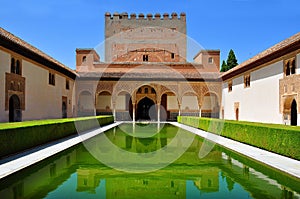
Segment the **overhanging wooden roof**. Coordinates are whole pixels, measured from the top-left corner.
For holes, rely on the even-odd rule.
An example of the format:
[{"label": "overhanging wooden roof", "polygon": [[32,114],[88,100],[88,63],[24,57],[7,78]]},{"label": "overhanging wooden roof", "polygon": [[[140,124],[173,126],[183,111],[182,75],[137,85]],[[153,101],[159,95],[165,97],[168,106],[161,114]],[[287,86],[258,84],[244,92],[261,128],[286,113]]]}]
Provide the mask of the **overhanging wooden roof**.
[{"label": "overhanging wooden roof", "polygon": [[60,72],[73,79],[75,79],[77,75],[75,71],[69,68],[53,58],[35,47],[16,36],[11,33],[0,27],[0,45],[21,55],[39,63],[49,68]]},{"label": "overhanging wooden roof", "polygon": [[283,41],[273,46],[253,57],[248,60],[229,70],[223,73],[222,72],[221,79],[226,80],[247,71],[255,68],[285,55],[294,51],[300,49],[300,32]]}]

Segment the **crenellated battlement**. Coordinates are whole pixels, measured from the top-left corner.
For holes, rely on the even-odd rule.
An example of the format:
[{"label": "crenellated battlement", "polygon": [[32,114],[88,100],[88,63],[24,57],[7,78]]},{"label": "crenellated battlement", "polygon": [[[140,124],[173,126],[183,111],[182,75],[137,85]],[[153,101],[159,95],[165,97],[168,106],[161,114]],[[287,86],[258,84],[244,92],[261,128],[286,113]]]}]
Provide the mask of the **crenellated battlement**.
[{"label": "crenellated battlement", "polygon": [[159,12],[154,15],[150,13],[146,15],[145,15],[142,13],[139,14],[131,13],[130,16],[127,12],[121,13],[116,12],[112,14],[108,12],[104,14],[106,19],[115,20],[124,20],[122,19],[131,20],[180,20],[185,21],[186,19],[186,14],[184,13],[180,13],[180,15],[174,12],[172,14],[164,13],[162,16]]},{"label": "crenellated battlement", "polygon": [[[142,61],[145,52],[138,52],[130,53],[132,50],[149,48],[150,49],[163,49],[164,53],[156,52],[148,53],[149,61],[157,60],[157,59],[166,61],[175,62],[181,61],[185,59],[186,55],[186,14],[182,13],[179,15],[175,12],[171,14],[166,13],[162,14],[157,13],[155,14],[145,14],[141,13],[139,14],[133,13],[129,14],[125,12],[120,14],[116,12],[112,14],[108,12],[105,15],[105,61],[111,61],[125,59],[129,59],[129,57],[124,56],[125,54],[132,57],[136,60]],[[165,52],[171,52],[169,54]]]}]

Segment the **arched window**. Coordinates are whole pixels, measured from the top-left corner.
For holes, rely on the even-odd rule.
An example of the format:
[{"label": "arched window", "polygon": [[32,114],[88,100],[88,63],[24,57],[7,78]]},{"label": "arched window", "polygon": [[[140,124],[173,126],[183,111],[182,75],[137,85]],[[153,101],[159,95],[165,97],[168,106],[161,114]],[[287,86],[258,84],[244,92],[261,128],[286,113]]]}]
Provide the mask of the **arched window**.
[{"label": "arched window", "polygon": [[82,61],[82,63],[85,63],[86,61],[86,56],[83,56]]},{"label": "arched window", "polygon": [[290,74],[290,62],[287,62],[286,67],[286,71],[285,69],[286,76],[289,76]]},{"label": "arched window", "polygon": [[11,73],[15,73],[15,60],[13,57],[11,60]]},{"label": "arched window", "polygon": [[295,60],[293,60],[291,66],[291,74],[295,74],[296,73],[296,69]]}]

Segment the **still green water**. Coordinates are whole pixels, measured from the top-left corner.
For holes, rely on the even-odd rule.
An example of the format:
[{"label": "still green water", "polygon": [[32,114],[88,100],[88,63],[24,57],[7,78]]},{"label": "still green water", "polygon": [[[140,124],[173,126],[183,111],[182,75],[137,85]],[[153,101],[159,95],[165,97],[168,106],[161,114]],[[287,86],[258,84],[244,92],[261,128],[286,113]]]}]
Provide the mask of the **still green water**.
[{"label": "still green water", "polygon": [[289,176],[279,172],[225,149],[204,140],[198,136],[168,124],[123,124],[106,132],[22,171],[8,177],[0,181],[0,198],[7,198],[130,198],[158,198],[162,199],[173,198],[294,198],[300,198],[300,181]]}]

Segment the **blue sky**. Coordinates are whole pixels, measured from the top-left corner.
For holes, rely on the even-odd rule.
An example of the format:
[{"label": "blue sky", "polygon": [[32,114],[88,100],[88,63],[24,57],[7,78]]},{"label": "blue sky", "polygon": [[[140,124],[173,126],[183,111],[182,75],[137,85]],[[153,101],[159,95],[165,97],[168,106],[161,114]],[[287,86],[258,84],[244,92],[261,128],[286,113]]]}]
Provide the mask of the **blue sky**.
[{"label": "blue sky", "polygon": [[221,49],[221,61],[227,58],[228,53],[230,49],[234,50],[239,63],[244,61],[271,46],[287,38],[300,31],[300,0],[294,0],[181,0],[28,0],[24,1],[20,0],[11,0],[9,1],[2,1],[0,9],[0,26],[38,48],[71,68],[75,68],[75,48],[92,48],[96,46],[104,40],[104,16],[105,12],[150,13],[154,14],[159,13],[185,12],[187,15],[187,35],[207,49]]}]

